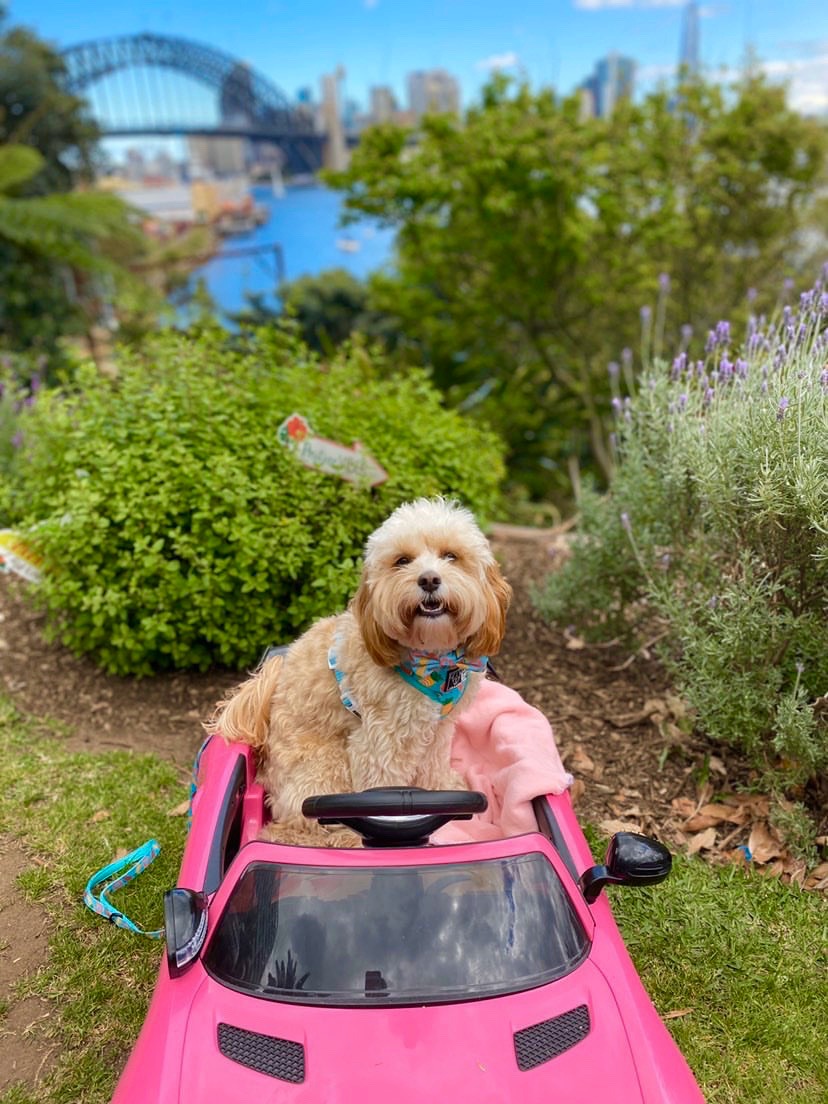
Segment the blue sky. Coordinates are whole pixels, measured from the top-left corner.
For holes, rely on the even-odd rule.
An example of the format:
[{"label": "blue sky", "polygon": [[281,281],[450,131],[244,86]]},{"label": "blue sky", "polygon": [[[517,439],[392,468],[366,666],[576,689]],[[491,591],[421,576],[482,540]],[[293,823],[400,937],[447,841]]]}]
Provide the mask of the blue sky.
[{"label": "blue sky", "polygon": [[[86,41],[146,31],[188,37],[220,48],[247,62],[293,98],[300,87],[310,86],[318,97],[319,76],[341,64],[346,70],[345,95],[365,103],[370,85],[390,84],[401,101],[405,99],[405,74],[413,69],[443,67],[460,79],[464,103],[472,102],[493,66],[524,75],[535,85],[550,84],[567,93],[590,73],[596,60],[613,49],[629,55],[638,62],[638,89],[670,73],[676,64],[684,0],[433,0],[247,0],[234,4],[229,0],[122,0],[109,4],[63,0],[8,0],[10,21],[28,25],[61,48]],[[701,5],[701,61],[708,72],[739,66],[749,45],[774,78],[790,79],[792,103],[808,112],[828,113],[828,2],[821,0],[709,0]]]}]

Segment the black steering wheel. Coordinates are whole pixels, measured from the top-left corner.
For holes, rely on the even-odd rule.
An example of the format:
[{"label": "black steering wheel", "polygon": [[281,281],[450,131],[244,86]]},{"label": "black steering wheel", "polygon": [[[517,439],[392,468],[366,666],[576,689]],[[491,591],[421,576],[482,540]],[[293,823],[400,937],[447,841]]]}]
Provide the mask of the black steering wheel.
[{"label": "black steering wheel", "polygon": [[352,793],[311,796],[303,801],[302,814],[325,825],[344,825],[362,836],[364,844],[371,847],[420,846],[427,844],[431,834],[451,820],[468,820],[476,813],[485,811],[488,803],[485,794],[475,791],[432,791],[414,787],[383,787]]}]

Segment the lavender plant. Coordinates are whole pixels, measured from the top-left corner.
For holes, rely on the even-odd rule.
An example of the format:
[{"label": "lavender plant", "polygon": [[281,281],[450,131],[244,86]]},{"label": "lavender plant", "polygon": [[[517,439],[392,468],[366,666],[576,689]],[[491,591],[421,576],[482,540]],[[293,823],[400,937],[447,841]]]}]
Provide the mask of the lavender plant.
[{"label": "lavender plant", "polygon": [[741,748],[759,765],[777,771],[785,782],[803,782],[828,763],[828,724],[825,710],[814,706],[828,689],[828,264],[814,286],[772,320],[752,315],[741,341],[723,320],[708,334],[703,355],[695,357],[684,347],[670,364],[656,357],[647,363],[629,398],[614,394],[616,471],[606,496],[587,490],[579,501],[580,523],[573,556],[536,597],[537,605],[551,621],[577,623],[582,633],[633,637],[661,621],[663,653],[681,692],[696,710],[698,726],[715,740]]}]

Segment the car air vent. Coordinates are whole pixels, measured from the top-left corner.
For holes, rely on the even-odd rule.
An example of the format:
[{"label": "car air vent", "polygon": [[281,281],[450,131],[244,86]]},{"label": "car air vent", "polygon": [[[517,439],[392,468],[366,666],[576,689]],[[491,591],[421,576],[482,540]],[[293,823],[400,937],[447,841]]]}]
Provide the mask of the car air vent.
[{"label": "car air vent", "polygon": [[518,1031],[514,1035],[515,1050],[518,1066],[521,1071],[527,1071],[558,1056],[578,1043],[588,1035],[590,1028],[589,1011],[587,1005],[581,1005],[563,1014]]},{"label": "car air vent", "polygon": [[292,1083],[303,1083],[305,1076],[305,1057],[303,1044],[254,1032],[219,1022],[217,1035],[220,1052],[231,1060],[262,1073]]}]

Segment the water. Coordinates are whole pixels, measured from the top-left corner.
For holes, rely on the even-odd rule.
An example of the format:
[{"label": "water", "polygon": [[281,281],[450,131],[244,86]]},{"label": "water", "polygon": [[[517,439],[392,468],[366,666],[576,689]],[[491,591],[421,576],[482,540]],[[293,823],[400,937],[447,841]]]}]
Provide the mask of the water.
[{"label": "water", "polygon": [[[283,197],[276,196],[270,187],[254,187],[252,192],[255,202],[269,211],[269,217],[265,224],[247,233],[234,235],[222,240],[219,253],[194,272],[193,278],[203,278],[214,301],[223,313],[234,313],[246,306],[245,293],[261,293],[267,305],[274,306],[279,302],[275,293],[279,278],[273,252],[237,257],[223,255],[245,247],[277,244],[281,246],[285,279],[292,280],[304,275],[314,275],[328,268],[340,267],[361,278],[391,260],[394,232],[381,228],[366,220],[345,228],[338,225],[342,204],[341,194],[319,185],[286,187]],[[356,251],[344,251],[336,245],[344,239],[349,239],[357,244]]]}]

